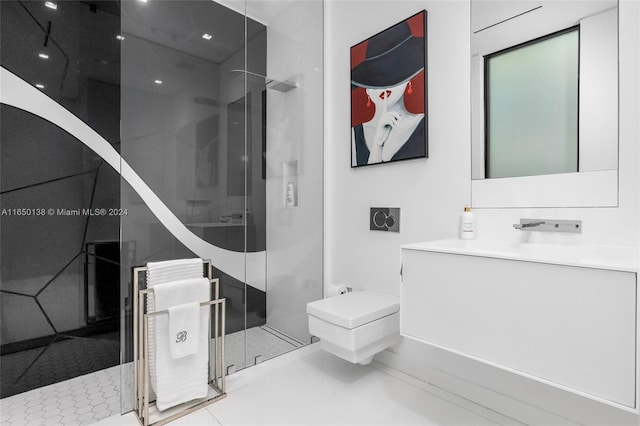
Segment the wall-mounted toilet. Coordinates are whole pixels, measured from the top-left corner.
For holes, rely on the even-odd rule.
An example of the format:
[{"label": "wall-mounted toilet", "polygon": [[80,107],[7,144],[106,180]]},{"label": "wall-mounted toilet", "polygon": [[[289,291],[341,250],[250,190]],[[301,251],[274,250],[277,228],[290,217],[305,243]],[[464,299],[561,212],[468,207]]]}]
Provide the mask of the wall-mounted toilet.
[{"label": "wall-mounted toilet", "polygon": [[395,344],[400,341],[399,326],[399,301],[397,297],[380,293],[366,291],[352,292],[315,301],[307,304],[307,311],[309,318],[309,333],[319,338],[322,349],[351,362],[365,365],[371,362],[375,354]]}]

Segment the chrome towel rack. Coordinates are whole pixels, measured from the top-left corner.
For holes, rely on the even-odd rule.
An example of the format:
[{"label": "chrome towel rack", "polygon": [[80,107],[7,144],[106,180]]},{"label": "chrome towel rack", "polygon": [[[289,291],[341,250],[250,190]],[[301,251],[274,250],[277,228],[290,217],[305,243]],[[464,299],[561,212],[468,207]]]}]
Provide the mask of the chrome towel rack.
[{"label": "chrome towel rack", "polygon": [[147,297],[152,296],[154,292],[153,288],[146,288],[146,279],[144,289],[140,279],[140,274],[148,272],[147,266],[133,267],[133,297],[134,355],[135,413],[140,423],[144,426],[160,426],[177,419],[226,397],[224,362],[226,298],[220,298],[219,285],[219,278],[212,278],[212,265],[210,260],[203,260],[203,277],[208,278],[212,288],[211,300],[199,304],[203,307],[208,306],[213,309],[213,330],[210,320],[208,334],[209,370],[208,375],[209,395],[205,398],[185,403],[160,412],[155,405],[155,401],[150,394],[149,343],[149,320],[158,316],[168,314],[168,310],[152,312],[146,312]]}]

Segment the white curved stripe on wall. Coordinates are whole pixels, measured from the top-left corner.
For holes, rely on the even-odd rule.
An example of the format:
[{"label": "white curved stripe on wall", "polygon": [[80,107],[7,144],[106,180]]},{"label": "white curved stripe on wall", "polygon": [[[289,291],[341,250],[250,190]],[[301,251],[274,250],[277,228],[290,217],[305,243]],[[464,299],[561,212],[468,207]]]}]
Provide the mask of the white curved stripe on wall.
[{"label": "white curved stripe on wall", "polygon": [[214,266],[238,280],[245,282],[245,261],[246,263],[246,283],[265,292],[265,251],[248,253],[236,252],[220,248],[203,240],[193,233],[185,226],[109,143],[89,126],[77,117],[39,90],[4,68],[0,66],[0,102],[27,111],[48,121],[66,131],[84,144],[98,155],[123,177],[138,194],[156,217],[173,236],[198,256],[204,259],[211,259]]}]

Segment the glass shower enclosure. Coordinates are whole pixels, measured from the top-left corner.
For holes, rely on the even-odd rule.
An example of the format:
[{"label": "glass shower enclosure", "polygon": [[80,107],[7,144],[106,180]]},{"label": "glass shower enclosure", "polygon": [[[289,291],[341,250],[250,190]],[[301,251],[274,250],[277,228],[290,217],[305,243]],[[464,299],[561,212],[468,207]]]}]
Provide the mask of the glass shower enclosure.
[{"label": "glass shower enclosure", "polygon": [[[120,47],[114,36],[120,32],[120,11],[116,1],[83,2],[67,1],[56,11],[41,1],[3,0],[0,4],[0,61],[3,89],[0,93],[0,205],[0,306],[0,398],[5,398],[118,365],[120,360],[119,257],[119,216],[111,213],[119,207],[120,182],[118,160],[110,164],[75,133],[81,128],[101,138],[101,147],[118,157],[120,106]],[[18,94],[11,100],[8,86]]]},{"label": "glass shower enclosure", "polygon": [[120,261],[122,412],[133,409],[132,344],[133,340],[131,268],[155,261],[197,257],[211,260],[227,304],[226,331],[226,374],[234,372],[310,343],[306,315],[306,302],[322,298],[323,240],[323,1],[307,1],[135,1],[121,2],[121,30],[115,36],[120,41],[121,75],[120,105],[121,207]]}]

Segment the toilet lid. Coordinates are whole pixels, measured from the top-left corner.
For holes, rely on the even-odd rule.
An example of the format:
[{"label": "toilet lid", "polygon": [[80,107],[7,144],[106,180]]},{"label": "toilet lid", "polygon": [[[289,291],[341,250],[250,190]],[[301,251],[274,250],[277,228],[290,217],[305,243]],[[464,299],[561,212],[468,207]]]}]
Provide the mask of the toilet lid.
[{"label": "toilet lid", "polygon": [[394,313],[399,310],[399,297],[367,291],[360,292],[353,292],[307,303],[307,313],[331,323],[341,326],[348,329],[352,329]]}]

